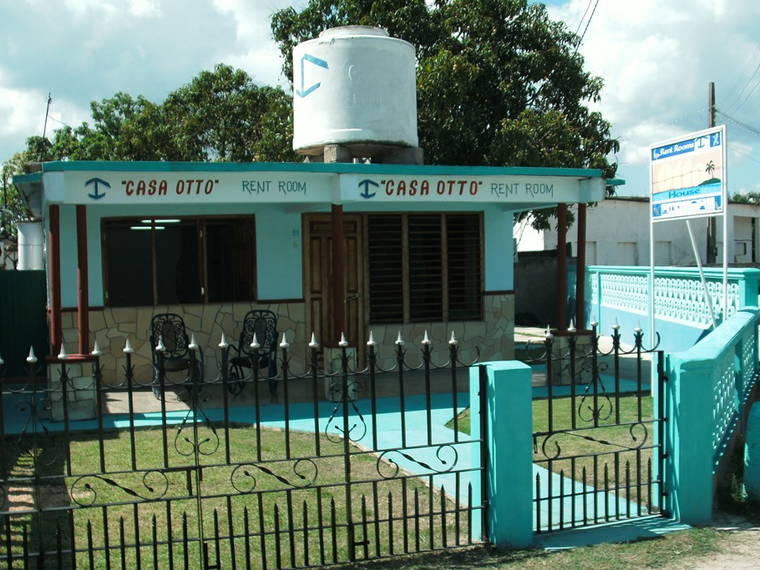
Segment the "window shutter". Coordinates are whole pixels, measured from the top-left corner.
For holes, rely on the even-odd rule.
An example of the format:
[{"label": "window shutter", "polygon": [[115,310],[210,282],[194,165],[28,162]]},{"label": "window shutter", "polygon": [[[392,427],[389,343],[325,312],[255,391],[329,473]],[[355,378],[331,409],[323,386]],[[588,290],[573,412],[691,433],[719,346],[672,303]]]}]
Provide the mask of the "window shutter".
[{"label": "window shutter", "polygon": [[427,214],[417,215],[410,214],[408,218],[409,256],[410,321],[415,322],[438,321],[443,320],[443,266],[441,250],[442,227],[441,216],[437,214],[431,215]]},{"label": "window shutter", "polygon": [[402,219],[400,215],[369,215],[368,220],[368,253],[369,271],[370,323],[399,323],[403,321],[403,264]]},{"label": "window shutter", "polygon": [[448,214],[447,218],[448,286],[448,311],[450,320],[477,320],[481,319],[482,288],[481,273],[480,219],[478,215],[462,214]]}]

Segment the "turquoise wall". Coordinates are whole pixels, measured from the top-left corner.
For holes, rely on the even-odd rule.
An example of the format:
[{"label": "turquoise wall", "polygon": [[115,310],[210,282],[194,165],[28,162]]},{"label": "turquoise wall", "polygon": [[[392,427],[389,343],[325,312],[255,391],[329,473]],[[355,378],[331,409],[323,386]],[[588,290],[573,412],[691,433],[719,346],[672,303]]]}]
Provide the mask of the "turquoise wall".
[{"label": "turquoise wall", "polygon": [[[196,205],[156,205],[149,208],[142,206],[90,206],[87,210],[90,306],[103,306],[103,276],[100,228],[102,218],[125,217],[244,214],[255,214],[256,227],[257,282],[259,299],[263,301],[270,299],[295,299],[303,297],[302,218],[304,213],[329,212],[329,206],[301,210],[296,205],[259,205],[253,210],[250,205],[209,204],[201,209]],[[482,209],[468,209],[456,204],[435,204],[432,211],[484,211],[485,291],[512,290],[514,272],[512,230],[513,213],[498,206]],[[76,307],[76,289],[77,245],[75,205],[63,205],[61,209],[61,259],[62,303],[64,307]],[[369,212],[366,203],[346,206],[345,211]],[[399,211],[391,204],[374,207],[370,211]],[[431,211],[427,205],[410,205],[407,211]]]}]

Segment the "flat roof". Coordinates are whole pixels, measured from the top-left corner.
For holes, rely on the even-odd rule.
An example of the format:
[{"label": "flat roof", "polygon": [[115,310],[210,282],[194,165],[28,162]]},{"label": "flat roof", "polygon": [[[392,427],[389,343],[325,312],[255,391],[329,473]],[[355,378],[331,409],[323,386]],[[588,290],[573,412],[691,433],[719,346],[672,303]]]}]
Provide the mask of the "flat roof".
[{"label": "flat roof", "polygon": [[[257,172],[265,171],[284,172],[323,173],[409,174],[426,175],[512,175],[535,176],[562,176],[582,178],[601,177],[602,173],[600,169],[535,167],[462,166],[361,163],[281,162],[255,162],[247,163],[225,162],[115,161],[56,161],[41,163],[42,172],[80,171],[159,172]],[[38,174],[34,173],[29,175],[19,175],[19,179]],[[619,184],[620,180],[616,178],[613,183]]]}]

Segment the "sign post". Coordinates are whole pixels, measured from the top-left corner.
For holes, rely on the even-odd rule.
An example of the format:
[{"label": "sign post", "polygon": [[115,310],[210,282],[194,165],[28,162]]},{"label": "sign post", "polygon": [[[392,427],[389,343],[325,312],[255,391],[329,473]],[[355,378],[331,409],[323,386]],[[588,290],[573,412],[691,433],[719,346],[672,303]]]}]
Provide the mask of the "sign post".
[{"label": "sign post", "polygon": [[726,129],[723,125],[660,142],[650,147],[650,322],[653,339],[655,331],[654,297],[655,262],[654,257],[654,223],[664,221],[685,220],[704,291],[705,299],[708,304],[714,327],[717,326],[712,303],[702,268],[701,260],[690,222],[692,218],[723,216],[723,285],[724,293],[722,319],[726,319],[728,307],[727,267],[728,261],[726,158]]}]

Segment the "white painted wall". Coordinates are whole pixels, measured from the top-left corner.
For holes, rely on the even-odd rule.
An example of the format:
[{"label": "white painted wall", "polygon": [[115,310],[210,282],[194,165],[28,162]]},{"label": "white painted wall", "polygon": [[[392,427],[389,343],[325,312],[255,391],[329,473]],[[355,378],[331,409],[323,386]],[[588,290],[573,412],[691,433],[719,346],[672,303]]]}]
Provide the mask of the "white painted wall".
[{"label": "white painted wall", "polygon": [[[599,202],[597,206],[588,208],[586,256],[588,265],[649,265],[649,203],[647,199],[637,198],[613,198]],[[729,204],[729,263],[745,263],[760,262],[760,206],[733,203]],[[657,265],[695,266],[694,256],[684,221],[659,222],[655,226],[655,260]],[[518,242],[518,252],[556,249],[557,239],[556,230],[541,232],[532,229],[528,221],[515,226],[514,234]],[[691,223],[702,262],[706,255],[706,219],[693,219]],[[577,227],[574,223],[567,233],[573,255],[577,255]],[[717,262],[722,263],[723,242],[722,237],[722,218],[718,218],[717,233],[719,254]],[[755,258],[752,258],[753,230],[755,235]],[[752,218],[756,220],[753,229]]]}]

